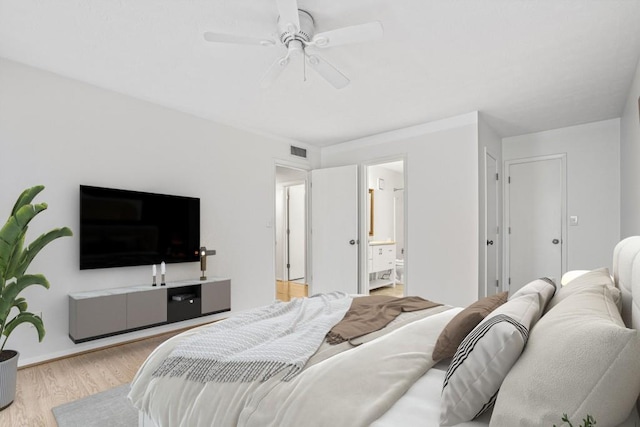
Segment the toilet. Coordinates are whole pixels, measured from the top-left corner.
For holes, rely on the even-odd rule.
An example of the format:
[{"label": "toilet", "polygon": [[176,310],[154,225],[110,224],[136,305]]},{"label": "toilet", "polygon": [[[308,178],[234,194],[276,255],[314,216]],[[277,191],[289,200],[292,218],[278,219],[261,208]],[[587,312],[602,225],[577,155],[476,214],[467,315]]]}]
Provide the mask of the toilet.
[{"label": "toilet", "polygon": [[396,271],[396,283],[404,284],[404,259],[396,259],[395,265]]}]

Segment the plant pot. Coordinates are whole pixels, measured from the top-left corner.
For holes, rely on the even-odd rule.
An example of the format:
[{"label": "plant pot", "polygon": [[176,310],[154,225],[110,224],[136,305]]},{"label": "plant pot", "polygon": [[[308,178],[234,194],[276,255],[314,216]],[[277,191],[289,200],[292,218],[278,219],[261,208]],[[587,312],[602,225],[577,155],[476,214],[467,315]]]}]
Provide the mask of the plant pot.
[{"label": "plant pot", "polygon": [[16,391],[17,369],[19,354],[17,351],[11,350],[3,350],[0,354],[0,411],[3,410],[13,403],[15,397]]}]

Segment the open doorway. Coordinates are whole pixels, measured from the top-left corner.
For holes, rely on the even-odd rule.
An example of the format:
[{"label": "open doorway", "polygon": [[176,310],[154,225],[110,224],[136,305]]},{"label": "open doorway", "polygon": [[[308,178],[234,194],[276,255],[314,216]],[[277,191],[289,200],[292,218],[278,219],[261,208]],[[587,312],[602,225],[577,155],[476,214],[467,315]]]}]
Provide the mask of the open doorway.
[{"label": "open doorway", "polygon": [[306,297],[308,293],[306,281],[307,249],[307,171],[286,166],[276,165],[275,194],[275,254],[276,276],[276,299],[283,301],[288,301],[294,297]]},{"label": "open doorway", "polygon": [[406,292],[406,275],[405,208],[406,204],[405,195],[405,181],[404,160],[398,160],[368,165],[366,169],[367,195],[366,213],[368,237],[367,252],[367,275],[370,295],[381,295],[404,296]]}]

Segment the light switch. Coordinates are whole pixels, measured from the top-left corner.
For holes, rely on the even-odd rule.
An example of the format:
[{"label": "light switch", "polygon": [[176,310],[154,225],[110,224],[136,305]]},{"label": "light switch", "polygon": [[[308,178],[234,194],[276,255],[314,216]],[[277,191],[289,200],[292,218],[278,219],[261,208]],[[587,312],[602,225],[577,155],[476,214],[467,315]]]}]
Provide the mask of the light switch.
[{"label": "light switch", "polygon": [[570,216],[569,221],[570,219],[569,224],[571,226],[577,226],[579,221],[578,216]]}]

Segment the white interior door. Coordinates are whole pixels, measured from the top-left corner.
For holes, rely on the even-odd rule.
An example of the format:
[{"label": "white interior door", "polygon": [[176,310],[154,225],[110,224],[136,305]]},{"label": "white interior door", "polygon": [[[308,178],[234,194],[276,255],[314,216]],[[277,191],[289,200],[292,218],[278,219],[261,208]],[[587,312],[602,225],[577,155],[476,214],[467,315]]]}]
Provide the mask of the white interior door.
[{"label": "white interior door", "polygon": [[563,241],[563,227],[562,223],[563,213],[563,161],[561,157],[508,164],[508,200],[509,232],[508,237],[509,253],[508,264],[509,290],[511,294],[530,281],[542,277],[549,277],[559,282],[562,273]]},{"label": "white interior door", "polygon": [[499,246],[498,223],[498,171],[496,159],[488,151],[485,155],[485,232],[486,239],[485,254],[485,292],[487,296],[495,294],[499,289],[499,277],[498,250]]},{"label": "white interior door", "polygon": [[311,294],[339,291],[350,293],[358,293],[358,165],[350,165],[341,167],[313,170],[311,174],[311,233],[312,261]]},{"label": "white interior door", "polygon": [[288,187],[287,212],[287,243],[288,261],[287,259],[288,280],[291,281],[304,279],[305,275],[305,185],[301,184]]}]

